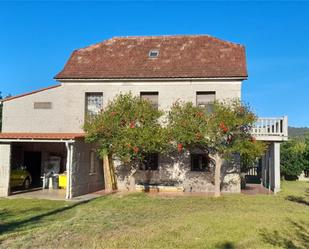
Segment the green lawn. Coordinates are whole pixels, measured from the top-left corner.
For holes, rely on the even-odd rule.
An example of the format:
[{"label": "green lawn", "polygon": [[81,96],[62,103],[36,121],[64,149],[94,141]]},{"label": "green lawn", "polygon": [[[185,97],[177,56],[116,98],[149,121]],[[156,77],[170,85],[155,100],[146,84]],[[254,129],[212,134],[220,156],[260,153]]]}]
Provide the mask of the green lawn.
[{"label": "green lawn", "polygon": [[182,248],[186,249],[197,248],[308,248],[309,242],[309,183],[295,182],[283,182],[283,191],[275,196],[257,196],[229,195],[215,199],[211,197],[180,197],[174,198],[152,197],[142,194],[114,195],[93,200],[87,203],[77,203],[58,201],[19,199],[0,199],[0,248],[141,248],[145,249],[152,248]]}]

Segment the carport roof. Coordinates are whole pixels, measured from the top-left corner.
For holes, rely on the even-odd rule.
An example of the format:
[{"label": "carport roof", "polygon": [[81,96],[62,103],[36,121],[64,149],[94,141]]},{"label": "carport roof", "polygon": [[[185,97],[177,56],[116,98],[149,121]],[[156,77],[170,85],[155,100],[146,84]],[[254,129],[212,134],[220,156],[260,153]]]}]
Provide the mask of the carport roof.
[{"label": "carport roof", "polygon": [[70,140],[84,137],[84,134],[82,133],[0,133],[0,140],[3,139],[16,139],[16,140],[20,139],[25,140],[23,139],[38,140]]}]

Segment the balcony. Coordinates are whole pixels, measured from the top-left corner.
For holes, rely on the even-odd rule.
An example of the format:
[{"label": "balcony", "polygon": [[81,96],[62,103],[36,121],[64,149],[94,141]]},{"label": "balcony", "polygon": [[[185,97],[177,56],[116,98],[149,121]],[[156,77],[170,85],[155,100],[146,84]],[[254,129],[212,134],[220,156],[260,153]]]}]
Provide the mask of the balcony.
[{"label": "balcony", "polygon": [[286,141],[288,138],[288,121],[287,116],[283,116],[285,117],[267,118],[259,118],[253,126],[252,129],[252,134],[257,140],[268,141]]}]

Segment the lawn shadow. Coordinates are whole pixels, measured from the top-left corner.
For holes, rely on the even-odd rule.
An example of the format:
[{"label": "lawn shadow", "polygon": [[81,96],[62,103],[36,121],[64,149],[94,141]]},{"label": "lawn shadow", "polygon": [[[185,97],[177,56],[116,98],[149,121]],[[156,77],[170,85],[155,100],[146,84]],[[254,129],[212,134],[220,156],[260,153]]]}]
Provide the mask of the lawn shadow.
[{"label": "lawn shadow", "polygon": [[[4,209],[5,210],[0,211],[0,229],[1,227],[1,221],[8,218],[12,216],[8,211]],[[0,231],[1,233],[1,228]]]},{"label": "lawn shadow", "polygon": [[308,201],[305,199],[309,197],[309,189],[308,187],[305,191],[305,196],[300,196],[290,195],[285,198],[287,200],[301,204],[308,206],[309,206],[309,201]]},{"label": "lawn shadow", "polygon": [[309,201],[307,201],[306,202],[305,197],[301,196],[296,196],[290,195],[285,198],[285,199],[290,201],[305,205],[309,206]]},{"label": "lawn shadow", "polygon": [[219,243],[214,247],[217,249],[234,249],[236,248],[233,242],[222,242],[224,243]]},{"label": "lawn shadow", "polygon": [[301,222],[289,221],[293,228],[290,228],[284,232],[278,232],[277,230],[272,232],[265,230],[263,230],[260,234],[264,242],[273,246],[279,247],[287,249],[307,249],[309,244],[309,233],[308,224],[300,223]]},{"label": "lawn shadow", "polygon": [[[5,223],[0,224],[0,233],[1,235],[17,230],[15,229],[19,229],[24,226],[33,224],[37,222],[38,222],[44,218],[70,210],[76,207],[87,203],[91,201],[92,200],[87,200],[79,202],[70,205],[63,207],[37,215],[22,220]],[[3,213],[0,213],[0,217],[3,218],[6,216],[9,216],[9,214],[5,212],[1,212]],[[24,212],[28,212],[27,210]]]}]

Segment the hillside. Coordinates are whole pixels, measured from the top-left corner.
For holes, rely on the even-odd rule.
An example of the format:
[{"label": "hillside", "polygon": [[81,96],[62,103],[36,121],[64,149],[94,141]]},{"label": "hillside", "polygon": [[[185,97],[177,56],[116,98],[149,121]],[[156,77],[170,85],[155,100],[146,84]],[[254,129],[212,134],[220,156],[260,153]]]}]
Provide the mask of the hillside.
[{"label": "hillside", "polygon": [[288,133],[290,138],[296,138],[303,137],[306,135],[304,134],[309,134],[309,128],[307,127],[288,127]]}]

